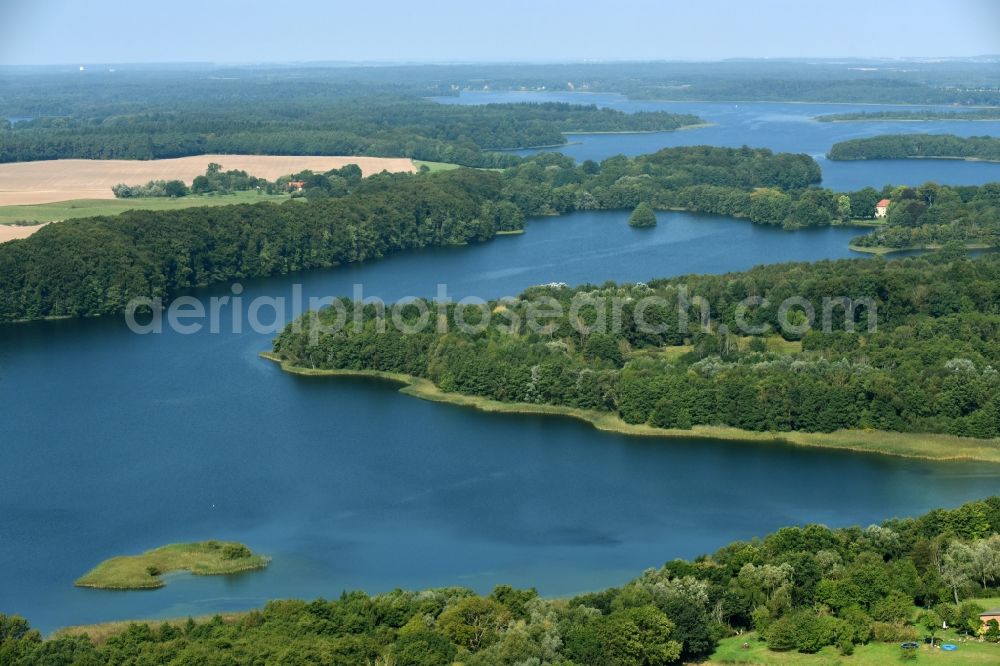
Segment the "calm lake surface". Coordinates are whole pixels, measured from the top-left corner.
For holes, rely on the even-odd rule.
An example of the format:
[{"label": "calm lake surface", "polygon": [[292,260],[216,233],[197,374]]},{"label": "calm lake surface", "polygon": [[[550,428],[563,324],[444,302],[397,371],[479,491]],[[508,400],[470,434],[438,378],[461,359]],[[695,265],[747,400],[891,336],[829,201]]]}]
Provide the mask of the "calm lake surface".
[{"label": "calm lake surface", "polygon": [[[810,154],[819,162],[823,173],[823,186],[846,192],[868,186],[879,189],[886,184],[918,185],[930,181],[946,184],[977,184],[1000,181],[1000,163],[971,162],[955,160],[902,160],[837,162],[826,160],[825,155],[833,143],[881,134],[925,133],[967,136],[1000,136],[1000,121],[865,122],[833,123],[815,121],[815,116],[860,111],[942,109],[954,111],[955,107],[901,106],[838,104],[682,102],[636,101],[611,93],[465,92],[459,96],[434,98],[437,102],[453,104],[479,104],[509,102],[538,102],[553,101],[597,105],[627,112],[662,111],[695,114],[714,126],[680,131],[637,134],[609,134],[567,135],[570,145],[549,149],[571,156],[579,161],[590,159],[598,161],[617,154],[634,155],[651,153],[665,147],[690,145],[741,146],[763,147],[778,151]],[[517,151],[524,156],[538,151]]]},{"label": "calm lake surface", "polygon": [[[41,629],[113,619],[194,615],[259,606],[270,598],[336,596],[343,590],[463,585],[485,592],[499,582],[536,587],[546,595],[566,595],[622,583],[652,565],[713,550],[733,539],[748,538],[793,523],[862,524],[982,497],[997,491],[1000,468],[987,465],[943,464],[735,442],[630,438],[596,431],[589,425],[563,418],[487,414],[402,396],[391,384],[368,380],[299,378],[257,357],[273,336],[250,333],[134,335],[119,318],[0,326],[0,408],[3,420],[0,496],[0,612],[23,614]],[[351,294],[354,283],[382,299],[435,294],[441,282],[453,297],[514,295],[527,286],[556,280],[577,283],[744,269],[756,263],[846,257],[851,228],[785,232],[718,217],[670,212],[651,230],[630,229],[624,212],[600,212],[530,221],[527,233],[472,247],[413,252],[358,266],[244,283],[246,300],[258,295],[288,296],[298,280],[306,297]],[[234,577],[171,576],[165,589],[115,593],[73,588],[72,581],[101,560],[174,542],[213,538],[240,540],[275,559],[267,570]],[[229,284],[196,292],[201,298],[230,293]]]},{"label": "calm lake surface", "polygon": [[[615,585],[672,557],[688,557],[792,523],[862,524],[896,515],[912,515],[997,492],[1000,467],[956,463],[940,464],[732,442],[641,439],[597,432],[588,425],[561,418],[493,415],[407,398],[381,381],[298,379],[257,358],[273,336],[250,333],[134,336],[118,318],[0,327],[0,414],[4,422],[0,495],[0,611],[21,613],[45,632],[62,625],[124,618],[180,616],[254,607],[271,598],[337,596],[342,589],[467,585],[483,592],[499,582],[538,587],[544,594],[563,595]],[[258,295],[290,296],[293,282],[302,282],[304,296],[350,295],[356,283],[371,297],[433,296],[442,282],[453,298],[505,296],[542,282],[632,281],[687,273],[741,270],[758,263],[848,257],[847,242],[858,230],[832,229],[788,233],[712,216],[664,213],[656,230],[636,231],[625,225],[625,214],[604,212],[532,221],[526,234],[475,247],[414,252],[359,266],[245,283],[244,302]],[[578,160],[647,153],[676,144],[748,145],[811,154],[821,162],[825,185],[841,191],[893,183],[975,184],[1000,179],[1000,164],[951,161],[828,162],[822,155],[837,141],[883,133],[914,132],[1000,135],[1000,122],[818,123],[816,114],[899,107],[837,105],[638,102],[604,94],[468,93],[439,102],[476,104],[501,101],[584,101],[627,111],[664,110],[698,114],[714,126],[670,133],[569,136],[571,144],[558,149]],[[241,540],[275,559],[266,571],[226,578],[171,576],[167,588],[151,592],[109,592],[75,589],[71,582],[103,558],[169,543],[212,538]],[[200,298],[231,293],[225,285],[197,292]]]}]

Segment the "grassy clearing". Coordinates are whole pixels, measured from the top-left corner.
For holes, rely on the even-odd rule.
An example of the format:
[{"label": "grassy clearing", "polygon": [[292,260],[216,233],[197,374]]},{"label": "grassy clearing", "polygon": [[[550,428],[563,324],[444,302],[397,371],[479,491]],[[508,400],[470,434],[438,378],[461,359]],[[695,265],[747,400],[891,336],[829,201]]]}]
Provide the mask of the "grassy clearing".
[{"label": "grassy clearing", "polygon": [[608,412],[542,404],[508,403],[456,393],[447,393],[428,380],[398,373],[358,370],[324,370],[295,367],[271,353],[262,353],[263,357],[281,364],[282,369],[290,373],[308,376],[352,376],[381,378],[402,384],[401,393],[428,400],[470,407],[490,412],[559,415],[584,420],[601,430],[629,435],[671,438],[693,438],[733,440],[846,450],[856,452],[935,460],[961,460],[1000,463],[1000,440],[981,440],[948,435],[856,430],[844,430],[827,433],[748,431],[725,426],[696,426],[690,430],[662,429],[643,424],[629,424]]},{"label": "grassy clearing", "polygon": [[632,358],[646,357],[658,358],[670,361],[674,361],[694,350],[694,345],[677,345],[675,346],[667,346],[656,349],[647,349],[632,351]]},{"label": "grassy clearing", "polygon": [[12,224],[20,222],[50,222],[83,217],[116,215],[128,210],[172,210],[202,206],[217,206],[242,203],[254,203],[262,201],[271,201],[280,202],[288,199],[288,195],[271,195],[261,194],[254,191],[247,191],[221,195],[193,195],[175,198],[159,197],[135,199],[79,199],[55,203],[23,205],[0,206],[0,224]]},{"label": "grassy clearing", "polygon": [[852,251],[862,253],[880,256],[891,254],[897,252],[901,252],[926,249],[920,246],[912,246],[901,248],[895,248],[884,246],[858,246],[853,244],[849,244],[848,249]]},{"label": "grassy clearing", "polygon": [[[802,352],[802,345],[801,341],[790,341],[778,336],[767,337],[767,349],[771,352],[790,355]],[[741,338],[741,348],[746,348],[749,344],[751,337]]]},{"label": "grassy clearing", "polygon": [[161,575],[175,571],[187,571],[196,575],[223,575],[263,568],[270,562],[268,557],[252,554],[245,545],[233,542],[207,541],[203,542],[172,544],[151,550],[140,555],[115,557],[104,561],[75,582],[76,586],[104,589],[155,589],[165,585]]},{"label": "grassy clearing", "polygon": [[[841,656],[835,647],[827,647],[815,654],[804,654],[793,651],[783,652],[772,651],[752,633],[723,639],[707,663],[712,664],[749,664],[769,666],[801,665],[808,666],[844,665],[875,666],[892,663],[939,664],[1000,664],[1000,645],[973,641],[961,642],[959,637],[947,634],[945,640],[956,644],[959,649],[954,652],[947,652],[922,644],[914,661],[905,661],[901,659],[902,650],[897,643],[872,643],[857,646],[852,656]],[[742,647],[743,643],[749,643],[749,650]]]},{"label": "grassy clearing", "polygon": [[888,226],[885,218],[877,218],[873,219],[863,218],[853,218],[839,222],[835,222],[830,226],[847,227],[874,228],[880,228]]},{"label": "grassy clearing", "polygon": [[[684,345],[668,346],[655,349],[644,349],[633,351],[630,358],[657,358],[669,361],[674,361],[689,353],[694,351],[694,345]],[[788,341],[778,336],[773,336],[766,339],[767,349],[770,352],[787,355],[799,353],[802,349],[801,341]],[[741,350],[747,350],[751,341],[756,338],[748,336],[738,338],[737,343]]]},{"label": "grassy clearing", "polygon": [[421,160],[413,160],[414,166],[419,170],[421,166],[426,166],[432,172],[453,170],[454,169],[463,168],[458,164],[441,162],[437,162]]}]

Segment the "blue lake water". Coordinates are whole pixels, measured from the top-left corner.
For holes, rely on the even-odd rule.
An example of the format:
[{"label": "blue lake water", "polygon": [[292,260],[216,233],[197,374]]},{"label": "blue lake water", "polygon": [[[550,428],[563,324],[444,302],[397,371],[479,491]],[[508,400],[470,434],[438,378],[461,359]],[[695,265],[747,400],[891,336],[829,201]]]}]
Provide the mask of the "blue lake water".
[{"label": "blue lake water", "polygon": [[[184,616],[259,606],[270,598],[335,596],[345,589],[382,590],[463,584],[484,592],[499,582],[536,587],[546,595],[566,595],[622,583],[643,569],[796,523],[860,524],[952,505],[997,492],[1000,466],[928,462],[736,442],[631,438],[597,431],[586,424],[563,418],[488,414],[402,396],[392,385],[372,380],[297,378],[258,358],[273,336],[253,333],[134,335],[116,318],[0,326],[0,416],[3,420],[0,471],[0,612],[23,614],[45,632],[63,625],[124,618]],[[664,212],[655,230],[631,230],[623,212],[599,212],[530,221],[526,233],[471,247],[410,252],[367,264],[244,283],[244,302],[258,295],[289,296],[294,282],[302,283],[304,296],[351,295],[355,283],[382,299],[434,294],[443,282],[452,297],[510,295],[537,283],[641,280],[693,272],[739,270],[762,262],[847,257],[851,228],[785,232],[718,217]],[[157,591],[115,592],[73,588],[73,580],[104,558],[177,542],[212,538],[240,540],[275,559],[267,570],[231,577],[170,576],[168,586]],[[196,292],[202,299],[231,293],[229,284]]]},{"label": "blue lake water", "polygon": [[[879,189],[886,184],[917,185],[929,181],[945,184],[977,184],[1000,181],[1000,163],[969,162],[954,160],[900,160],[837,162],[826,160],[825,155],[833,143],[881,134],[921,133],[1000,136],[1000,121],[863,122],[831,123],[815,121],[815,116],[858,111],[941,109],[955,111],[953,107],[890,106],[842,104],[675,102],[630,100],[620,95],[603,93],[465,92],[461,96],[433,98],[443,104],[472,104],[551,101],[594,104],[627,112],[646,111],[663,111],[694,114],[714,124],[708,127],[670,132],[634,134],[603,134],[567,135],[569,145],[544,150],[561,152],[580,161],[590,159],[598,161],[617,154],[636,155],[654,152],[665,147],[690,145],[741,146],[763,147],[778,151],[811,154],[819,163],[823,172],[823,185],[839,191],[857,190],[868,185]],[[538,151],[516,151],[523,156]]]}]

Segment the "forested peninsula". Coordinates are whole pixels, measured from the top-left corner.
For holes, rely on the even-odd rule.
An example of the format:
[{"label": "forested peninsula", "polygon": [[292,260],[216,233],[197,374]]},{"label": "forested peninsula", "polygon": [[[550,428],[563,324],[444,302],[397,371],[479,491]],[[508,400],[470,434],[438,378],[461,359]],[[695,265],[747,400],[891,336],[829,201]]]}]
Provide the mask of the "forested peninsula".
[{"label": "forested peninsula", "polygon": [[[294,368],[398,374],[427,379],[442,391],[512,404],[545,405],[609,413],[627,424],[682,431],[698,426],[734,428],[754,432],[830,432],[860,430],[932,433],[980,439],[978,458],[997,461],[1000,431],[1000,256],[970,259],[958,250],[902,260],[848,260],[760,266],[744,273],[688,276],[633,285],[538,286],[513,299],[488,302],[484,311],[448,305],[447,326],[416,328],[421,306],[440,313],[432,303],[407,304],[402,315],[408,327],[388,326],[377,308],[343,301],[341,305],[361,319],[336,329],[337,307],[308,314],[290,325],[274,342],[274,356]],[[540,304],[554,302],[562,306],[538,327],[528,324]],[[888,438],[871,437],[871,451],[896,454]],[[936,442],[939,457],[949,457],[946,440]],[[970,456],[959,443],[952,457]],[[781,305],[789,296],[798,299],[794,308]],[[754,307],[740,306],[748,299],[759,299]]]},{"label": "forested peninsula", "polygon": [[886,224],[853,240],[854,246],[874,249],[936,246],[950,241],[989,248],[1000,243],[1000,184],[975,187],[927,185],[838,193],[816,186],[821,176],[818,164],[808,155],[775,153],[765,149],[695,146],[667,149],[634,158],[621,156],[578,164],[561,154],[545,153],[501,171],[465,169],[415,174],[382,174],[363,179],[322,177],[328,188],[310,187],[304,200],[157,211],[130,211],[114,217],[81,218],[48,225],[28,238],[0,244],[0,322],[56,317],[91,316],[121,312],[133,297],[169,297],[179,290],[231,280],[284,274],[377,258],[404,249],[483,242],[502,232],[522,229],[524,217],[600,209],[633,210],[644,202],[655,209],[716,213],[789,229],[873,221],[877,201],[892,197]]},{"label": "forested peninsula", "polygon": [[[347,591],[337,599],[271,601],[263,609],[198,621],[148,622],[71,629],[46,640],[21,617],[0,614],[0,663],[21,666],[40,664],[203,664],[266,663],[343,666],[373,663],[419,666],[459,663],[469,666],[536,664],[643,666],[704,660],[795,659],[794,651],[832,661],[850,655],[874,664],[900,659],[902,642],[945,639],[960,644],[963,652],[986,663],[999,653],[1000,626],[983,623],[979,616],[998,592],[1000,543],[1000,498],[993,497],[951,510],[937,509],[917,518],[891,519],[877,525],[833,529],[817,524],[783,528],[758,540],[734,542],[693,560],[674,559],[646,571],[623,585],[566,599],[542,598],[536,590],[499,585],[483,596],[461,586],[417,591],[396,590],[375,596]],[[960,639],[981,636],[984,643]]]},{"label": "forested peninsula", "polygon": [[908,134],[904,135],[883,135],[867,138],[850,140],[834,144],[828,154],[830,160],[865,160],[921,158],[960,159],[971,160],[1000,161],[1000,138],[988,136],[961,137],[954,135]]},{"label": "forested peninsula", "polygon": [[967,110],[937,110],[933,109],[909,110],[869,111],[819,115],[815,119],[822,122],[851,122],[884,121],[916,122],[927,121],[993,121],[1000,120],[1000,109],[994,108]]}]

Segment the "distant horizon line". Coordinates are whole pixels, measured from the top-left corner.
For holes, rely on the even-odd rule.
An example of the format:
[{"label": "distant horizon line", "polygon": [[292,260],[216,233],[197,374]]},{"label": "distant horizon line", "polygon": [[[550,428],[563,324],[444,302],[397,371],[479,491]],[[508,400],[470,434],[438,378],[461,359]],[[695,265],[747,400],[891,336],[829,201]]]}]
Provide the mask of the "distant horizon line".
[{"label": "distant horizon line", "polygon": [[965,56],[948,55],[928,56],[781,56],[766,57],[738,56],[716,58],[677,58],[643,59],[636,58],[600,59],[474,60],[371,59],[351,60],[271,60],[249,61],[182,60],[118,61],[72,61],[45,63],[20,63],[14,64],[0,63],[0,70],[32,68],[87,67],[252,67],[376,67],[409,66],[556,65],[656,64],[714,64],[732,62],[750,62],[754,63],[787,62],[830,64],[864,62],[934,63],[941,62],[991,62],[1000,60],[1000,54],[980,54]]}]

